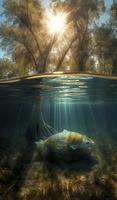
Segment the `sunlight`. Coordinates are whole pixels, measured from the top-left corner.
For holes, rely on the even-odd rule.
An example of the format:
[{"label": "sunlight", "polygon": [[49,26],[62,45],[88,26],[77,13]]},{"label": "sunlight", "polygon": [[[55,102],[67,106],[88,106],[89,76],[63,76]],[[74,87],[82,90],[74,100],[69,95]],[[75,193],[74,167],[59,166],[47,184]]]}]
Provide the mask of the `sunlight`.
[{"label": "sunlight", "polygon": [[66,17],[65,13],[61,13],[63,12],[59,13],[55,15],[51,13],[48,14],[48,24],[47,22],[48,28],[50,33],[53,34],[59,33],[62,34],[65,30],[66,21]]}]

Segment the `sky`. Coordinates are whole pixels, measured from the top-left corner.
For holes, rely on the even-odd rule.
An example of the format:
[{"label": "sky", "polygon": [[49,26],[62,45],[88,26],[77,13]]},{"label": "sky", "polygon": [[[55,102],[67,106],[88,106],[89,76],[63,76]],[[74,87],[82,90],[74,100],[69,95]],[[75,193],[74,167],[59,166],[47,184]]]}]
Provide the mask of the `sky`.
[{"label": "sky", "polygon": [[48,7],[50,0],[44,0],[44,4]]},{"label": "sky", "polygon": [[108,12],[113,1],[114,0],[105,0],[106,11],[104,15],[100,17],[100,23],[105,23],[105,20],[106,22],[109,18]]},{"label": "sky", "polygon": [[[103,23],[105,23],[106,20],[108,20],[109,16],[108,17],[108,12],[104,12],[106,13],[104,15],[100,17],[100,24]],[[114,0],[105,0],[105,3],[107,11],[108,11],[111,5],[113,1]],[[48,7],[50,0],[43,0],[43,4],[44,3],[46,7]],[[2,6],[3,0],[0,0],[0,14],[1,16],[1,14],[3,10]],[[4,53],[0,47],[0,58],[4,57]],[[1,23],[3,19],[2,15],[1,17],[0,15],[0,23]]]}]

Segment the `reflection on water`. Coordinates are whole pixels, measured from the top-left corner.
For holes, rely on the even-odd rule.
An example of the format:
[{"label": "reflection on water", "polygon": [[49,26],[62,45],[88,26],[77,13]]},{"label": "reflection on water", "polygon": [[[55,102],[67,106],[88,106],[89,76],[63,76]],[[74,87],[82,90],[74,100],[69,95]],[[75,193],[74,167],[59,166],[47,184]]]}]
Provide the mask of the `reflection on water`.
[{"label": "reflection on water", "polygon": [[[23,80],[18,82],[6,84],[1,83],[0,86],[0,165],[0,194],[2,200],[13,199],[29,200],[46,199],[74,199],[86,200],[107,199],[117,199],[117,116],[117,80],[105,79],[99,77],[83,76],[74,76],[68,75],[58,77],[27,80]],[[95,147],[92,151],[93,157],[96,158],[96,163],[90,167],[90,163],[88,159],[83,166],[81,162],[60,164],[51,162],[44,162],[43,160],[35,159],[37,152],[35,141],[44,140],[56,133],[63,131],[65,129],[71,131],[78,132],[85,135],[95,141]]]}]

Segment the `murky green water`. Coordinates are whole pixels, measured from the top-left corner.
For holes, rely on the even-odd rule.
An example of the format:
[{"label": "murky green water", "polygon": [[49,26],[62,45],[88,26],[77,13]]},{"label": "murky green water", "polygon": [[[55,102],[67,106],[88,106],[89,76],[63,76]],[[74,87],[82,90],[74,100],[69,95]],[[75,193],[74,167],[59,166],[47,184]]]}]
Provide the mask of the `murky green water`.
[{"label": "murky green water", "polygon": [[[92,200],[97,199],[112,200],[117,199],[117,80],[108,79],[99,77],[66,75],[67,76],[52,77],[48,77],[41,79],[24,80],[13,83],[1,83],[0,86],[0,165],[0,194],[2,200],[13,199],[29,200],[46,199],[69,199]],[[41,161],[35,158],[36,149],[35,142],[41,139],[45,139],[57,132],[63,131],[65,129],[83,134],[84,134],[91,138],[95,143],[95,148],[93,154],[97,161],[91,168],[86,161],[84,169],[80,163],[76,163],[74,168],[74,163],[68,163],[61,167],[56,164]]]}]

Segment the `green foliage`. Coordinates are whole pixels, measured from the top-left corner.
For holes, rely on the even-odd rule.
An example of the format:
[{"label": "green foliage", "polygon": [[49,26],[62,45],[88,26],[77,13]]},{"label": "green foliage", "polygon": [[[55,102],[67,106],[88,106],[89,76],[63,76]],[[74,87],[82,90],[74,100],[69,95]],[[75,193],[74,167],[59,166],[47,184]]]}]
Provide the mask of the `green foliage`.
[{"label": "green foliage", "polygon": [[[89,71],[105,73],[107,72],[112,73],[116,73],[117,59],[117,50],[116,48],[117,44],[117,40],[113,30],[110,26],[95,27],[94,25],[99,17],[104,11],[104,0],[85,0],[79,1],[75,0],[63,1],[57,0],[51,1],[50,5],[50,9],[56,14],[58,12],[65,12],[67,15],[65,33],[59,37],[59,34],[53,36],[49,32],[47,26],[47,14],[42,4],[42,1],[32,0],[3,0],[4,10],[4,14],[5,18],[4,22],[0,26],[0,39],[1,47],[11,56],[14,63],[16,63],[18,74],[23,75],[28,74],[29,71],[32,70],[39,72],[51,72],[55,70],[68,70],[68,68],[72,71],[76,70],[79,71]],[[98,61],[98,65],[94,66],[95,64],[95,60]]]},{"label": "green foliage", "polygon": [[93,41],[93,55],[97,58],[98,62],[98,70],[100,73],[104,73],[111,74],[117,73],[117,68],[116,70],[117,62],[117,39],[113,32],[112,28],[108,25],[104,26],[104,25],[98,28],[97,28],[94,34]]},{"label": "green foliage", "polygon": [[[54,0],[52,6],[53,10],[57,12],[58,10],[62,10],[68,13],[67,25],[67,29],[66,33],[65,38],[67,45],[64,45],[64,40],[62,40],[63,48],[63,50],[60,46],[60,51],[62,55],[59,60],[58,65],[57,63],[57,68],[60,69],[63,64],[64,60],[69,55],[69,51],[71,51],[71,55],[68,59],[74,60],[74,69],[77,69],[77,71],[84,71],[86,67],[86,63],[88,58],[90,54],[90,49],[91,31],[91,27],[93,27],[94,22],[98,19],[99,15],[103,12],[104,8],[104,4],[103,0],[101,1],[93,0],[89,0],[75,1],[77,0],[71,1],[72,0],[66,1]],[[71,34],[66,34],[69,33]]]},{"label": "green foliage", "polygon": [[0,78],[8,78],[17,76],[21,74],[20,69],[19,67],[18,69],[18,66],[10,60],[8,59],[0,59]]},{"label": "green foliage", "polygon": [[40,38],[42,27],[41,21],[42,17],[42,8],[40,3],[36,1],[28,0],[29,1],[23,0],[25,1],[19,0],[20,1],[15,0],[7,1],[9,0],[4,0],[4,14],[6,18],[6,19],[2,25],[1,23],[0,35],[2,48],[7,51],[8,54],[12,55],[13,60],[18,63],[20,62],[23,65],[27,68],[30,68],[31,66],[35,66],[37,65],[36,60],[41,53],[40,41],[42,40]]}]

